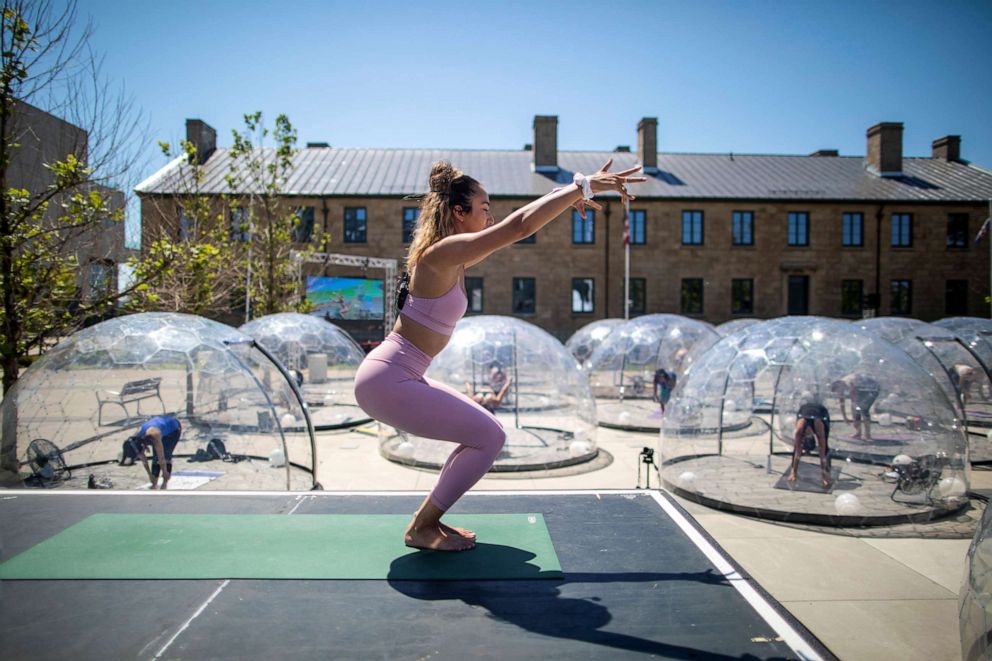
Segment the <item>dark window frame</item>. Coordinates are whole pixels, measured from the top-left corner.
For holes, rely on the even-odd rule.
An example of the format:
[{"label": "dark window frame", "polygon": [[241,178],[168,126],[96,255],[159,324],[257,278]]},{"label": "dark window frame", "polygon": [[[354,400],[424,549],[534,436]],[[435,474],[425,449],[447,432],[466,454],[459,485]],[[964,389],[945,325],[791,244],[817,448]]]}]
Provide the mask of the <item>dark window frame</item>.
[{"label": "dark window frame", "polygon": [[704,245],[705,237],[705,215],[703,210],[693,209],[686,209],[682,211],[682,232],[681,243],[685,246],[691,246]]},{"label": "dark window frame", "polygon": [[755,246],[754,233],[754,212],[747,210],[737,210],[732,212],[731,217],[731,246]]},{"label": "dark window frame", "polygon": [[864,283],[863,279],[841,279],[841,315],[846,316],[862,316],[864,311]]},{"label": "dark window frame", "polygon": [[[731,283],[731,315],[754,315],[754,278],[732,278]],[[747,292],[746,297],[742,298],[743,292],[741,291],[746,283]],[[743,303],[745,299],[747,303],[746,307]]]},{"label": "dark window frame", "polygon": [[646,227],[647,209],[631,209],[629,220],[629,229],[630,245],[646,245],[647,241],[646,232]]},{"label": "dark window frame", "polygon": [[248,212],[247,208],[239,206],[232,206],[229,210],[229,218],[228,229],[231,240],[245,242],[250,241],[252,236],[250,218],[248,218]]},{"label": "dark window frame", "polygon": [[295,243],[307,244],[311,242],[313,238],[315,218],[315,208],[312,206],[303,206],[295,208],[294,213],[297,220],[293,227],[292,240]]},{"label": "dark window frame", "polygon": [[[368,243],[368,217],[366,206],[344,207],[344,230],[342,234],[343,243],[348,244],[359,244]],[[361,223],[360,229],[355,227],[349,228],[349,223]],[[361,218],[357,217],[361,211]],[[360,239],[357,236],[360,232]]]},{"label": "dark window frame", "polygon": [[[969,250],[969,234],[968,230],[969,222],[969,214],[965,213],[948,213],[947,228],[946,246],[948,250],[957,251]],[[960,225],[955,228],[954,225]]]},{"label": "dark window frame", "polygon": [[[591,277],[584,277],[580,276],[571,278],[570,301],[571,314],[576,315],[595,314],[595,278]],[[590,288],[589,293],[589,302],[590,309],[586,310],[575,310],[575,300],[576,284],[579,282],[587,282]]]},{"label": "dark window frame", "polygon": [[[897,213],[892,213],[890,221],[891,228],[890,247],[903,248],[913,248],[913,213],[907,213],[899,212]],[[897,218],[899,222],[897,226]]]},{"label": "dark window frame", "polygon": [[791,211],[787,213],[787,245],[791,247],[806,247],[810,246],[810,223],[809,212],[805,211]]},{"label": "dark window frame", "polygon": [[577,210],[572,209],[572,245],[595,245],[596,241],[595,222],[595,211],[590,209],[585,210],[586,217],[584,220]]},{"label": "dark window frame", "polygon": [[[908,316],[912,314],[912,300],[913,288],[911,279],[892,279],[890,285],[890,314],[893,316]],[[897,293],[897,289],[905,289],[905,309],[901,306],[897,306],[897,302],[901,301],[903,297],[902,293]]]},{"label": "dark window frame", "polygon": [[[842,247],[864,247],[864,214],[861,212],[842,212],[842,227],[841,229],[842,239],[841,243]],[[854,237],[855,228],[851,226],[856,221],[857,238]]]},{"label": "dark window frame", "polygon": [[409,245],[412,241],[416,226],[421,211],[419,207],[403,207],[401,214],[401,240],[404,245]]},{"label": "dark window frame", "polygon": [[[680,290],[680,306],[681,314],[698,316],[705,314],[705,287],[704,278],[682,278]],[[698,283],[698,309],[690,309],[691,300],[687,297],[687,288],[690,284],[694,285]]]},{"label": "dark window frame", "polygon": [[[512,314],[516,315],[529,316],[536,314],[536,278],[524,276],[516,276],[512,278],[512,296],[511,300],[512,308]],[[518,283],[526,283],[529,282],[532,288],[531,306],[532,310],[518,310],[518,302],[517,293],[519,290]]]},{"label": "dark window frame", "polygon": [[[968,301],[969,281],[966,279],[950,279],[945,281],[945,316],[968,316]],[[952,283],[961,287],[961,305],[952,305],[952,294],[951,287]]]},{"label": "dark window frame", "polygon": [[[646,314],[647,309],[646,300],[646,278],[638,277],[632,277],[630,280],[630,286],[631,304],[628,311],[632,315],[639,315]],[[640,306],[634,306],[638,302],[635,294],[635,289],[639,286],[640,290]],[[623,300],[624,293],[621,282],[621,300]]]},{"label": "dark window frame", "polygon": [[[484,278],[480,276],[465,276],[464,281],[466,294],[468,299],[468,306],[466,310],[466,314],[482,314],[484,311],[484,303],[485,299],[484,290]],[[473,293],[476,289],[480,292],[479,299],[479,306],[477,310],[473,306]]]}]

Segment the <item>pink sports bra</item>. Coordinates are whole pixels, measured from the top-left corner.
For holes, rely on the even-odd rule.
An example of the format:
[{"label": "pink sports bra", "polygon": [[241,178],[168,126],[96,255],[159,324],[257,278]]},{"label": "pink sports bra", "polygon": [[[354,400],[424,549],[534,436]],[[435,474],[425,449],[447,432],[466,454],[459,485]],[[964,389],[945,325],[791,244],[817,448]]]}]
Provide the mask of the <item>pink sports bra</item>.
[{"label": "pink sports bra", "polygon": [[468,301],[465,293],[457,280],[455,284],[445,293],[439,297],[433,298],[416,297],[412,293],[408,294],[400,314],[424,326],[433,331],[449,336],[453,333],[456,323],[464,314],[467,308]]}]

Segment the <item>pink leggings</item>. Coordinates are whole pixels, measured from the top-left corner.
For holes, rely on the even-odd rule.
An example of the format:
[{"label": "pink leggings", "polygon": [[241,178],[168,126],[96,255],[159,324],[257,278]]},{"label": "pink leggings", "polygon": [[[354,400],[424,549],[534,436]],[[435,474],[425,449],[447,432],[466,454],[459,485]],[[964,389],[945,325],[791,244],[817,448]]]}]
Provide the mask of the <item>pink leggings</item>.
[{"label": "pink leggings", "polygon": [[384,342],[367,355],[357,371],[355,381],[355,396],[360,407],[373,418],[410,434],[459,444],[442,467],[438,481],[430,496],[431,502],[445,512],[490,469],[505,441],[506,435],[502,425],[491,413],[465,395],[444,384],[424,376],[432,358],[402,336],[394,332],[388,335]]}]

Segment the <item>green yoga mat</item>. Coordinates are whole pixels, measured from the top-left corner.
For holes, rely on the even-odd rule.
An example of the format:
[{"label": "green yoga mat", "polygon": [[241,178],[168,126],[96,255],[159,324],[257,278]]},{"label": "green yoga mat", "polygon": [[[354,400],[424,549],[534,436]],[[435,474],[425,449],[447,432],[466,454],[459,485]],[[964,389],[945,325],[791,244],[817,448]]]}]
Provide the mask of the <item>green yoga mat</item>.
[{"label": "green yoga mat", "polygon": [[402,537],[409,520],[409,515],[296,515],[94,514],[0,565],[0,579],[359,579],[432,580],[560,579],[563,575],[542,514],[479,514],[445,517],[446,523],[475,530],[479,542],[473,550],[454,553],[414,550],[403,545]]}]

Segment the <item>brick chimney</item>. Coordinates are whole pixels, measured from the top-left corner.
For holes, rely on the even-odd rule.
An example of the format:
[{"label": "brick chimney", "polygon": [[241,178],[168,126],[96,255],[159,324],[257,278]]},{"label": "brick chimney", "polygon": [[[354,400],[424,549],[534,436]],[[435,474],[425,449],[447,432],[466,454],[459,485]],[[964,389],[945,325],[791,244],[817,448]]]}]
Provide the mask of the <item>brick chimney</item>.
[{"label": "brick chimney", "polygon": [[543,173],[556,173],[560,170],[557,161],[557,133],[558,117],[536,115],[533,125],[534,130],[533,171]]},{"label": "brick chimney", "polygon": [[203,164],[216,149],[216,133],[215,129],[199,119],[186,119],[186,140],[191,143],[196,147],[198,164]]},{"label": "brick chimney", "polygon": [[651,117],[645,117],[639,121],[637,128],[638,157],[645,173],[650,175],[658,173],[657,158],[657,118]]},{"label": "brick chimney", "polygon": [[869,171],[881,176],[898,176],[902,174],[902,146],[903,124],[899,122],[883,122],[870,127],[867,132],[867,167]]},{"label": "brick chimney", "polygon": [[932,142],[932,158],[947,161],[960,161],[960,145],[961,137],[957,135],[949,135],[937,139]]}]

